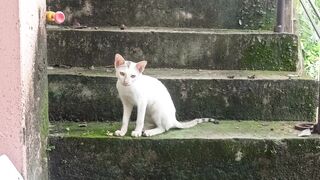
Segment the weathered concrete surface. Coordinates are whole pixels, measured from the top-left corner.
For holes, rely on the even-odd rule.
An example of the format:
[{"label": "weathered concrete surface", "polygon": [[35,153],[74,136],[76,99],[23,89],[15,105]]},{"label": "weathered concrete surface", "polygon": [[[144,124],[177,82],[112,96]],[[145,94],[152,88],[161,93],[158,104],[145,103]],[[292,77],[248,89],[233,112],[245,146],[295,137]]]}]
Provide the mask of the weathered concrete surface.
[{"label": "weathered concrete surface", "polygon": [[[310,121],[315,119],[315,110],[317,106],[317,81],[303,77],[288,79],[288,72],[268,72],[246,71],[207,71],[168,69],[147,69],[147,74],[155,75],[166,85],[172,97],[177,110],[177,118],[181,120],[203,117],[213,117],[219,119],[245,119],[268,120],[297,120]],[[113,69],[105,69],[85,70],[78,68],[70,69],[55,69],[49,71],[49,112],[51,121],[69,120],[70,121],[95,121],[118,120],[122,117],[122,106],[117,94],[116,85],[116,79],[114,75]],[[255,79],[249,79],[246,77],[255,75]],[[233,75],[234,79],[226,78]]]},{"label": "weathered concrete surface", "polygon": [[320,179],[318,168],[320,164],[319,154],[320,142],[319,134],[308,138],[297,138],[297,132],[293,130],[294,122],[262,122],[264,123],[245,121],[241,122],[225,121],[217,125],[209,123],[201,124],[190,129],[180,130],[173,130],[161,135],[149,138],[132,138],[128,137],[120,138],[105,135],[107,132],[111,132],[120,127],[120,123],[89,123],[87,128],[79,128],[76,123],[59,124],[54,126],[49,139],[50,179],[54,180],[91,179],[134,179],[306,179]]},{"label": "weathered concrete surface", "polygon": [[66,25],[72,25],[74,21],[79,21],[82,25],[93,26],[115,26],[123,24],[130,26],[142,26],[165,27],[188,27],[226,29],[259,29],[272,30],[275,25],[276,9],[276,1],[272,0],[247,0],[243,1],[237,0],[203,0],[199,1],[187,0],[107,0],[70,0],[66,1],[54,0],[47,0],[48,4],[48,9],[55,10],[62,10],[66,15]]},{"label": "weathered concrete surface", "polygon": [[24,136],[24,143],[26,146],[26,175],[23,177],[28,180],[48,180],[47,152],[46,152],[48,132],[48,126],[49,122],[48,117],[48,91],[47,66],[47,37],[45,25],[46,19],[45,21],[46,4],[44,0],[36,0],[34,1],[20,1],[19,6],[20,39],[21,75],[23,86],[22,94],[24,98],[23,105],[23,112],[25,124],[25,129],[23,130]]},{"label": "weathered concrete surface", "polygon": [[101,66],[112,65],[114,60],[115,53],[119,53],[129,60],[137,61],[143,59],[148,61],[149,67],[160,68],[158,67],[175,68],[194,68],[222,70],[237,70],[242,69],[257,70],[296,71],[296,67],[298,62],[298,40],[296,35],[290,34],[279,34],[270,32],[250,31],[219,30],[201,29],[177,29],[155,28],[135,28],[123,30],[113,27],[95,29],[91,28],[78,30],[74,29],[52,27],[48,29],[48,61],[50,65],[60,64],[69,65],[77,67]]},{"label": "weathered concrete surface", "polygon": [[23,176],[24,180],[35,180],[39,179],[44,180],[48,179],[46,152],[48,128],[44,128],[48,123],[48,101],[46,63],[46,45],[45,12],[46,8],[44,0],[25,1],[21,0],[7,1],[4,0],[0,2],[1,19],[0,22],[0,57],[1,61],[0,80],[0,155],[5,154],[10,158],[17,169]]}]

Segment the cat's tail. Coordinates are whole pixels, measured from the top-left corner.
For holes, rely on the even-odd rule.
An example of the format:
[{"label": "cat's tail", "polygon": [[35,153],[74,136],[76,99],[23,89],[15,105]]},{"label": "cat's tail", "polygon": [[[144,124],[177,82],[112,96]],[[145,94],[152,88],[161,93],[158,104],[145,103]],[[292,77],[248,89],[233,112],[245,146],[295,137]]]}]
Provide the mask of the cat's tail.
[{"label": "cat's tail", "polygon": [[190,121],[184,122],[179,122],[178,120],[175,126],[177,128],[182,129],[186,128],[190,128],[198,124],[205,122],[213,122],[216,120],[212,118],[201,118],[197,119],[194,119]]}]

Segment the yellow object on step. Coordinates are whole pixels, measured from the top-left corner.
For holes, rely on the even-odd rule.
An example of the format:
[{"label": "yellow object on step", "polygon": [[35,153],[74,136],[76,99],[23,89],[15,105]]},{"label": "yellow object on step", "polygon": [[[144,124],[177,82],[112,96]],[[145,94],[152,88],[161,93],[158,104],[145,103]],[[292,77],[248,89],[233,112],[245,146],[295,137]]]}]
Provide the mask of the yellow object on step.
[{"label": "yellow object on step", "polygon": [[51,11],[47,11],[46,14],[46,20],[50,22],[54,22],[55,21],[54,16],[55,16],[55,12]]},{"label": "yellow object on step", "polygon": [[63,12],[59,11],[55,12],[51,11],[47,11],[46,14],[46,20],[49,22],[54,22],[58,24],[60,24],[64,22],[65,18],[65,16]]}]

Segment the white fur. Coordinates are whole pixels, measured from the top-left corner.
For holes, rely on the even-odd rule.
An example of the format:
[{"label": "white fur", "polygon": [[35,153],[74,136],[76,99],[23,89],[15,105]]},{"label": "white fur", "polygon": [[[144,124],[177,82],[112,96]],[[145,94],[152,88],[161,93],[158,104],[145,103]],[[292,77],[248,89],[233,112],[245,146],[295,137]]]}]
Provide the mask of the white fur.
[{"label": "white fur", "polygon": [[125,61],[122,56],[117,54],[115,59],[116,75],[118,79],[117,83],[117,87],[123,106],[123,112],[122,125],[121,129],[116,131],[114,135],[123,136],[126,134],[128,128],[128,124],[133,107],[137,105],[137,117],[135,130],[130,134],[135,137],[138,137],[142,135],[147,136],[153,136],[164,132],[172,128],[187,128],[195,126],[196,124],[204,121],[208,121],[208,119],[197,119],[187,122],[177,122],[175,114],[176,110],[170,95],[167,89],[158,79],[142,74],[147,62],[143,61],[136,63],[129,61]]}]

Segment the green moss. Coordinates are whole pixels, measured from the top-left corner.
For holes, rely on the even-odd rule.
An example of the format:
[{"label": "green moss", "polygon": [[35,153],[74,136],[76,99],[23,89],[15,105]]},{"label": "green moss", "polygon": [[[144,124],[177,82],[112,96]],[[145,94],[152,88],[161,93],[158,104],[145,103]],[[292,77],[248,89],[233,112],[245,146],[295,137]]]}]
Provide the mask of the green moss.
[{"label": "green moss", "polygon": [[[309,114],[314,114],[317,103],[316,96],[317,82],[305,76],[288,78],[288,74],[297,74],[293,72],[273,72],[251,71],[205,71],[189,70],[149,69],[147,73],[159,78],[165,85],[168,89],[172,97],[177,110],[177,116],[179,120],[185,120],[200,117],[213,117],[219,119],[241,119],[264,120],[309,120],[313,120],[314,116],[310,117]],[[53,70],[49,76],[50,120],[55,121],[65,120],[70,121],[113,121],[120,120],[122,115],[122,107],[115,85],[117,80],[112,72],[99,76],[103,70],[81,71],[80,68],[63,70]],[[256,75],[256,79],[247,79],[251,75]],[[235,75],[234,79],[229,79],[227,75]],[[311,105],[305,104],[306,98]],[[83,72],[81,76],[74,72]],[[300,106],[292,106],[297,103]],[[132,118],[137,117],[133,113]]]},{"label": "green moss", "polygon": [[[312,117],[307,121],[312,121],[316,119],[317,108],[317,104],[319,104],[319,100],[317,97],[316,99],[309,96],[310,95],[309,88],[308,89],[305,85],[303,89],[300,89],[295,92],[295,98],[293,97],[289,97],[288,106],[291,110],[291,113],[295,113],[293,109],[300,109],[303,107],[307,110],[304,112],[304,116],[307,116]],[[301,98],[302,101],[298,102],[296,97]],[[305,95],[301,97],[301,94],[303,94]],[[316,94],[318,94],[317,92]]]},{"label": "green moss", "polygon": [[41,148],[41,152],[40,150],[41,156],[41,164],[44,170],[44,177],[48,178],[47,177],[48,169],[48,159],[47,148],[49,132],[49,124],[48,99],[48,87],[47,78],[45,78],[42,83],[41,93],[40,102],[40,109],[39,113],[41,113],[39,117],[40,134]]},{"label": "green moss", "polygon": [[[193,128],[181,130],[174,130],[158,136],[148,138],[112,137],[106,137],[102,129],[114,130],[120,127],[119,123],[108,124],[110,123],[89,123],[87,128],[79,128],[76,123],[67,123],[67,127],[61,123],[55,124],[53,129],[69,127],[70,131],[62,133],[58,131],[50,136],[50,144],[56,147],[50,153],[50,169],[51,179],[71,178],[75,173],[79,179],[102,179],[106,177],[113,179],[262,179],[266,177],[276,177],[282,179],[292,179],[307,176],[320,177],[314,173],[320,162],[318,152],[320,143],[319,135],[315,135],[311,138],[298,138],[293,130],[293,122],[262,122],[246,121],[240,122],[222,121],[219,125],[211,124],[202,124]],[[84,132],[96,128],[97,132],[94,136],[83,136],[79,131]]]},{"label": "green moss", "polygon": [[[84,13],[81,13],[87,5],[82,1],[55,1],[48,3],[53,10],[59,10],[67,8],[72,9],[70,18],[65,21],[64,25],[72,25],[73,18],[77,17],[82,20],[82,23],[92,27],[97,26],[103,27],[112,25],[117,26],[120,22],[125,24],[129,27],[139,27],[143,26],[152,27],[192,27],[199,28],[199,27],[219,29],[263,29],[272,30],[274,24],[274,19],[276,15],[276,1],[272,0],[246,0],[242,1],[228,0],[230,1],[221,0],[209,1],[211,0],[201,1],[189,1],[169,0],[157,1],[141,0],[136,2],[111,0],[108,3],[102,0],[101,0],[91,3],[91,7],[96,10],[95,14],[89,16]],[[177,15],[180,12],[185,10],[192,15],[192,18],[178,18]],[[243,20],[242,24],[238,23],[238,18]],[[139,16],[135,15],[139,12]]]},{"label": "green moss", "polygon": [[[269,122],[247,121],[220,121],[220,124],[208,123],[204,123],[200,124],[195,127],[181,130],[177,130],[173,129],[161,135],[152,137],[148,137],[147,139],[183,139],[206,138],[210,139],[229,138],[244,138],[242,137],[251,138],[290,138],[295,137],[299,133],[293,129],[295,122],[285,122],[273,121]],[[116,122],[93,122],[87,123],[87,127],[79,127],[79,125],[83,123],[69,122],[56,122],[51,124],[50,136],[76,137],[91,138],[118,138],[108,134],[120,129],[122,123]],[[134,127],[134,123],[130,123],[128,132],[124,139],[131,139],[130,134]]]},{"label": "green moss", "polygon": [[46,84],[46,88],[45,86],[44,89],[42,93],[41,102],[40,106],[41,110],[41,126],[40,131],[42,139],[43,140],[47,138],[49,133],[49,122],[48,103],[48,90],[47,83],[44,84]]},{"label": "green moss", "polygon": [[258,29],[273,30],[276,20],[276,1],[271,1],[259,0],[253,1],[249,0],[245,0],[243,1],[242,2],[242,7],[239,12],[239,22],[240,26],[244,29]]},{"label": "green moss", "polygon": [[251,40],[251,45],[244,51],[243,56],[241,60],[241,68],[244,69],[256,70],[254,69],[262,70],[285,71],[296,71],[296,66],[298,59],[298,50],[297,39],[290,36],[284,35],[279,37],[273,37],[271,40],[267,41],[263,38],[257,37]]},{"label": "green moss", "polygon": [[[127,30],[123,31],[119,30],[116,31],[112,28],[105,28],[98,31],[96,30],[53,29],[49,31],[48,57],[51,59],[50,64],[69,64],[76,67],[105,66],[109,66],[113,64],[114,53],[121,49],[128,49],[128,52],[120,52],[127,58],[134,61],[138,61],[142,59],[148,60],[148,67],[159,68],[203,69],[222,70],[238,70],[242,69],[259,70],[265,70],[284,69],[295,71],[295,65],[298,61],[297,48],[292,48],[292,53],[286,48],[289,41],[289,48],[293,45],[298,44],[296,40],[296,36],[292,34],[280,34],[267,31],[255,31],[213,30],[203,29],[196,31],[193,29],[182,30],[176,29],[155,29],[145,28]],[[98,44],[102,47],[110,47],[103,50],[94,47]],[[65,45],[61,45],[61,41],[69,42]],[[256,50],[262,52],[259,54],[255,53]],[[94,39],[99,39],[99,42],[95,42]],[[145,43],[145,39],[148,39],[148,43]],[[94,62],[91,57],[95,57]],[[268,61],[266,66],[264,61]],[[269,59],[260,59],[265,57]],[[248,67],[244,66],[248,63]],[[272,68],[268,69],[269,65]],[[125,45],[125,47],[119,47]],[[287,63],[286,61],[292,61]]]}]

